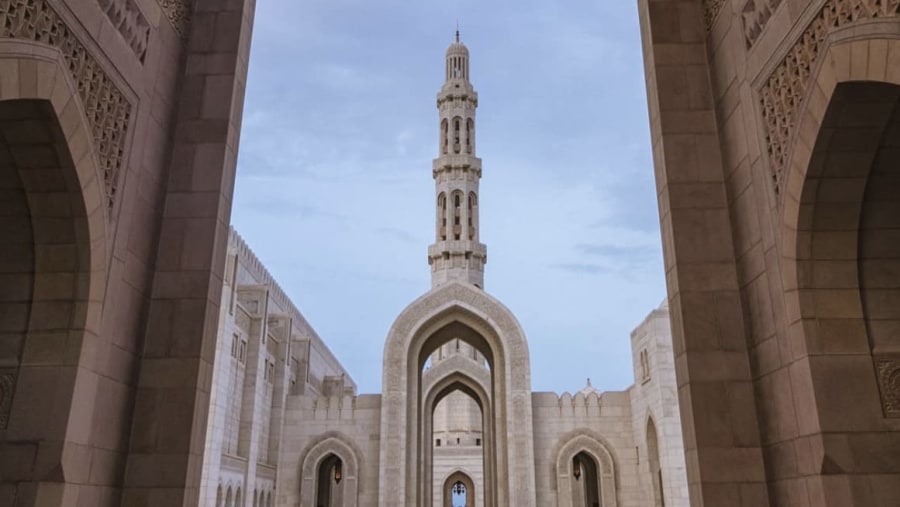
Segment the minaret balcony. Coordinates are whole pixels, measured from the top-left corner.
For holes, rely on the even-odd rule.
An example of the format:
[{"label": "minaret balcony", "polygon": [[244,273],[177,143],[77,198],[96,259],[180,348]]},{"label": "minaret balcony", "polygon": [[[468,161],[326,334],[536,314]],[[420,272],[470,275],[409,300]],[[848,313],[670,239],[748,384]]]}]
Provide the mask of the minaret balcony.
[{"label": "minaret balcony", "polygon": [[451,154],[443,155],[433,160],[433,173],[436,174],[442,171],[457,168],[473,170],[480,178],[482,169],[481,159],[477,157],[468,154],[460,153],[458,154]]},{"label": "minaret balcony", "polygon": [[487,255],[487,246],[477,241],[465,240],[444,240],[428,246],[428,254],[429,258],[438,258],[443,256],[445,252],[454,255],[468,254],[477,258],[485,258]]}]

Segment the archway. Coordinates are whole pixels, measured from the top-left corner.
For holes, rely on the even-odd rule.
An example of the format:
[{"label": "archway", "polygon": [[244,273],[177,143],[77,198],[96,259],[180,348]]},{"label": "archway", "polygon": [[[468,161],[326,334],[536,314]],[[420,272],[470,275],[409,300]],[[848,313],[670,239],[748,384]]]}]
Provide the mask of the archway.
[{"label": "archway", "polygon": [[[422,475],[427,487],[424,498],[432,498],[436,507],[442,505],[444,476],[452,470],[461,467],[465,469],[476,487],[477,494],[470,494],[478,506],[487,505],[492,496],[494,471],[496,467],[496,456],[492,453],[494,438],[492,426],[493,410],[489,395],[491,382],[489,370],[469,355],[468,350],[461,354],[449,355],[435,364],[423,375],[424,411],[421,415],[423,423],[423,442]],[[442,408],[450,408],[446,403],[462,401],[469,405],[468,424],[459,425],[460,406],[454,406],[453,423],[445,420],[443,425],[435,420],[449,415],[438,411]]]},{"label": "archway", "polygon": [[[897,153],[900,146],[900,86],[884,82],[839,80],[826,100],[818,123],[808,111],[807,121],[817,127],[808,158],[795,156],[789,182],[799,188],[796,202],[786,199],[785,222],[793,221],[786,248],[795,258],[786,258],[789,317],[801,357],[793,369],[805,376],[803,384],[792,388],[803,394],[796,409],[801,432],[823,434],[816,471],[824,476],[844,476],[843,495],[865,504],[867,496],[860,496],[864,484],[900,473],[900,467],[888,457],[897,428],[888,419],[900,416],[900,338],[900,313],[897,309],[900,294],[900,240],[897,236],[900,182]],[[841,458],[848,452],[870,455],[865,464]],[[868,434],[865,440],[858,437],[860,431]],[[795,165],[804,164],[802,172]]]},{"label": "archway", "polygon": [[483,452],[495,457],[496,467],[493,471],[495,491],[485,495],[488,506],[501,505],[533,506],[535,502],[533,437],[528,349],[523,333],[514,316],[500,303],[475,287],[457,282],[449,282],[421,297],[404,310],[392,326],[385,345],[380,456],[383,467],[380,474],[379,505],[383,507],[398,505],[426,505],[426,490],[430,489],[422,459],[430,445],[425,445],[425,402],[422,381],[422,368],[430,354],[449,339],[460,338],[474,346],[490,365],[490,397],[493,413],[489,423],[495,439]]},{"label": "archway", "polygon": [[665,504],[663,489],[662,472],[660,462],[657,430],[652,417],[648,417],[646,432],[646,440],[648,459],[648,463],[650,478],[652,506],[656,507],[663,507]]},{"label": "archway", "polygon": [[442,507],[474,507],[477,494],[474,482],[469,475],[461,471],[456,471],[448,476],[443,482],[442,495],[443,500]]},{"label": "archway", "polygon": [[317,473],[316,500],[315,507],[336,507],[342,504],[342,472],[343,464],[341,458],[333,454],[329,454],[319,465]]},{"label": "archway", "polygon": [[597,463],[591,455],[585,451],[581,451],[572,458],[572,476],[575,480],[570,482],[572,489],[572,503],[573,507],[600,507],[601,491],[601,485],[599,472]]},{"label": "archway", "polygon": [[[361,463],[359,458],[361,454],[346,436],[336,432],[330,432],[323,435],[309,446],[302,454],[300,500],[301,505],[336,507],[354,507],[358,506]],[[271,501],[271,491],[267,495],[267,503]]]},{"label": "archway", "polygon": [[615,464],[612,452],[601,436],[588,430],[576,430],[560,438],[556,452],[555,475],[558,507],[594,507],[594,502],[600,507],[616,507],[618,503]]}]

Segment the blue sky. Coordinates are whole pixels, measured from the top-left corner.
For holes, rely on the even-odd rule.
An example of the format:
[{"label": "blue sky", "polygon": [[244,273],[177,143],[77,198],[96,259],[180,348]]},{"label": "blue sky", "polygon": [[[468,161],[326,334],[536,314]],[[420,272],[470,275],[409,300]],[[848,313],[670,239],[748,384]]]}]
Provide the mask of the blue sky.
[{"label": "blue sky", "polygon": [[381,0],[270,0],[258,2],[234,202],[232,222],[355,379],[361,393],[380,392],[383,343],[394,318],[411,301],[431,288],[426,248],[434,239],[432,159],[437,155],[438,123],[435,99],[444,77],[444,51],[452,41],[457,19],[471,55],[471,80],[479,93],[478,150],[484,166],[480,201],[481,240],[489,246],[484,288],[515,312],[529,340],[534,391],[576,391],[590,377],[594,386],[606,390],[623,389],[633,382],[629,333],[665,296],[636,1],[459,0],[452,2]]}]

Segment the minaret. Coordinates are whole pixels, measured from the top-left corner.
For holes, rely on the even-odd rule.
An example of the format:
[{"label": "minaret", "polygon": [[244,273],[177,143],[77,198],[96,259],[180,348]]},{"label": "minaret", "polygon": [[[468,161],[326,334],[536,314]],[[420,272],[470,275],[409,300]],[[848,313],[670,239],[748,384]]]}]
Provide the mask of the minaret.
[{"label": "minaret", "polygon": [[432,288],[453,280],[464,282],[483,288],[483,270],[487,259],[486,246],[479,241],[479,182],[481,175],[481,160],[475,156],[475,116],[478,100],[477,94],[469,81],[469,52],[465,45],[460,43],[458,30],[456,40],[448,49],[446,55],[446,79],[437,97],[437,105],[439,112],[439,155],[433,162],[433,175],[435,182],[436,224],[436,241],[428,248],[428,257],[432,272]]}]

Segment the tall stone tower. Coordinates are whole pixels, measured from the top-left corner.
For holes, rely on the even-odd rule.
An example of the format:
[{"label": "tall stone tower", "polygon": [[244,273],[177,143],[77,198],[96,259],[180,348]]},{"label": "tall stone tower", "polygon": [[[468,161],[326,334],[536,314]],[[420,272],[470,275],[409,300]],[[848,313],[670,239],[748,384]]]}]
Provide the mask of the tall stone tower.
[{"label": "tall stone tower", "polygon": [[469,50],[460,42],[457,30],[456,40],[448,49],[446,55],[446,79],[437,97],[437,105],[439,112],[439,154],[433,163],[433,176],[435,180],[436,208],[436,241],[428,248],[428,257],[432,272],[432,288],[453,280],[469,283],[483,289],[483,273],[487,257],[486,246],[479,241],[478,205],[481,170],[481,160],[476,156],[475,129],[475,116],[478,100],[478,96],[469,80]]}]

